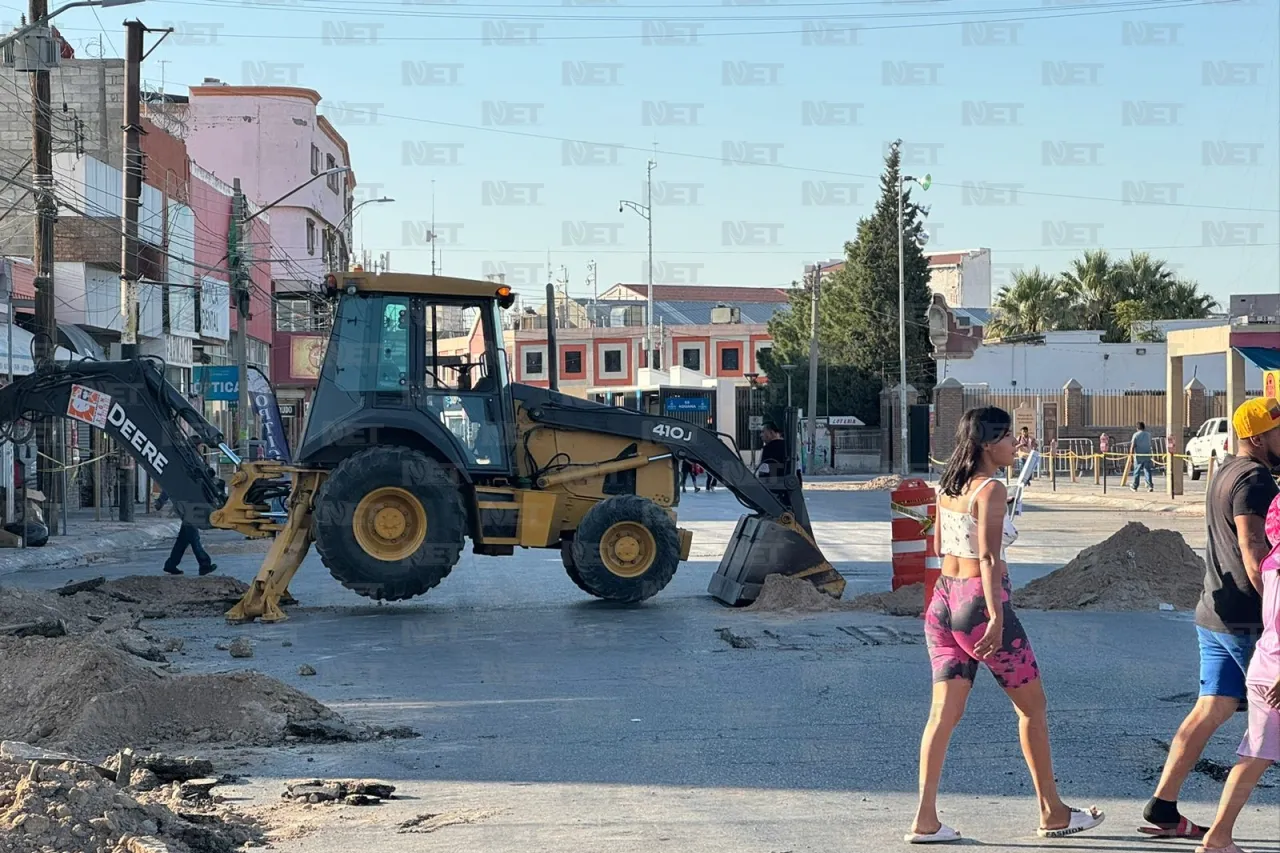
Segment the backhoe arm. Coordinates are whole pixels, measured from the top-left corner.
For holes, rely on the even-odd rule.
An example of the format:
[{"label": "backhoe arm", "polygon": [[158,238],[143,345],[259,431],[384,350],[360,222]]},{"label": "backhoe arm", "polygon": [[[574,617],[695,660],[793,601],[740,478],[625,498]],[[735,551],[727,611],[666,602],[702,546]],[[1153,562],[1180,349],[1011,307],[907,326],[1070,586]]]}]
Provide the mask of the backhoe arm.
[{"label": "backhoe arm", "polygon": [[[185,400],[182,394],[165,380],[160,368],[150,359],[119,361],[84,361],[41,365],[37,371],[0,390],[0,424],[15,438],[15,422],[43,416],[63,417],[97,428],[113,438],[164,489],[181,519],[200,527],[209,527],[209,515],[225,502],[225,485],[205,463],[195,445],[218,447],[234,461],[239,461],[224,444],[222,434]],[[193,435],[184,434],[179,421],[187,423]]]},{"label": "backhoe arm", "polygon": [[608,407],[531,386],[513,386],[513,394],[526,406],[530,417],[536,422],[568,429],[578,429],[647,441],[667,446],[678,459],[688,459],[698,462],[750,509],[770,519],[778,519],[789,513],[812,536],[809,520],[798,477],[791,471],[779,477],[758,478],[715,432],[683,421],[651,415],[628,409]]}]

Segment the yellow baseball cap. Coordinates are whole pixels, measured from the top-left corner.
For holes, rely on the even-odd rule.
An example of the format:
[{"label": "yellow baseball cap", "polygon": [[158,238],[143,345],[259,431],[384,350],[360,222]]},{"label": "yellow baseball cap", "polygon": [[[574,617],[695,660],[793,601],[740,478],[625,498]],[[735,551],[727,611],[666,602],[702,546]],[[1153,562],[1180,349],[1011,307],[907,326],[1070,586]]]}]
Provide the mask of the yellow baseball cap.
[{"label": "yellow baseball cap", "polygon": [[1232,419],[1237,436],[1242,439],[1256,437],[1280,426],[1280,402],[1273,398],[1255,398],[1246,401],[1237,408]]}]

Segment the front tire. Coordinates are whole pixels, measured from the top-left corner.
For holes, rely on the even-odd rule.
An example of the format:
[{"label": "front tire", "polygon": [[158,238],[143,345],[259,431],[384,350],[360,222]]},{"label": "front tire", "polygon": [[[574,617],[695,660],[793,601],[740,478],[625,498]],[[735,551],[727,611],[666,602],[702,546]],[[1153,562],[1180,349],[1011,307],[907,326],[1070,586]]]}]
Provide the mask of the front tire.
[{"label": "front tire", "polygon": [[376,447],[351,455],[336,467],[317,494],[313,530],[317,551],[333,577],[346,587],[363,596],[377,600],[398,601],[421,595],[440,583],[458,561],[464,542],[466,517],[457,483],[446,468],[421,452],[403,447]]},{"label": "front tire", "polygon": [[634,603],[648,599],[659,592],[670,582],[680,562],[679,533],[670,516],[652,500],[632,495],[622,495],[609,498],[597,504],[584,516],[573,538],[571,578],[590,594],[611,601]]}]

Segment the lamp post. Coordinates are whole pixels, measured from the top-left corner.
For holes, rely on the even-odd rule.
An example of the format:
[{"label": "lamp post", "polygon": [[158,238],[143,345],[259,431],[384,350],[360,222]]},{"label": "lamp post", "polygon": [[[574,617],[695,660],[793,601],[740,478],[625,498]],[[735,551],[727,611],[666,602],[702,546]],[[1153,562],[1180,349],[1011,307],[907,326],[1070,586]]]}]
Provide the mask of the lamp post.
[{"label": "lamp post", "polygon": [[[927,174],[918,179],[899,171],[897,202],[898,260],[899,342],[899,365],[900,369],[899,396],[899,456],[900,474],[905,477],[909,475],[908,433],[908,421],[906,333],[904,253],[903,201],[904,188],[907,182],[916,182],[923,190],[928,191],[931,184],[931,175]],[[921,232],[917,243],[922,246],[927,242],[927,234]],[[894,143],[895,151],[901,146],[901,139]]]},{"label": "lamp post", "polygon": [[646,204],[625,200],[619,201],[619,214],[628,208],[642,217],[647,223],[647,299],[645,323],[645,341],[646,361],[651,369],[655,368],[653,361],[653,353],[654,349],[652,337],[653,313],[653,234],[652,211],[652,172],[657,166],[656,160],[652,159],[647,161],[646,178]]},{"label": "lamp post", "polygon": [[355,215],[363,206],[374,203],[391,203],[396,200],[386,196],[374,199],[368,199],[354,205],[339,222],[336,229],[341,237],[348,258],[352,257],[351,244],[346,228],[353,228]]},{"label": "lamp post", "polygon": [[782,366],[787,375],[788,405],[789,410],[792,406],[792,375],[797,366],[793,364],[787,364]]}]

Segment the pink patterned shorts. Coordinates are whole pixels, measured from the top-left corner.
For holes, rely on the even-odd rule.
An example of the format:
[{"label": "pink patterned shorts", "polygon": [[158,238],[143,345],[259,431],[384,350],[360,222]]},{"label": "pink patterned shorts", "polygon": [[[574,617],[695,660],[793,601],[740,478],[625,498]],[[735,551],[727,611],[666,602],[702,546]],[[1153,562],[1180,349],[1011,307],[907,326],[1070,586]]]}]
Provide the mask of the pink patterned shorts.
[{"label": "pink patterned shorts", "polygon": [[1007,577],[1003,578],[1001,596],[1003,608],[1003,638],[1000,650],[982,662],[974,655],[974,646],[983,636],[989,619],[980,578],[958,578],[943,576],[938,579],[925,618],[925,634],[935,683],[957,678],[975,681],[980,662],[986,664],[1002,688],[1009,689],[1027,685],[1040,677],[1039,669],[1027,635],[1010,603],[1010,585]]}]

